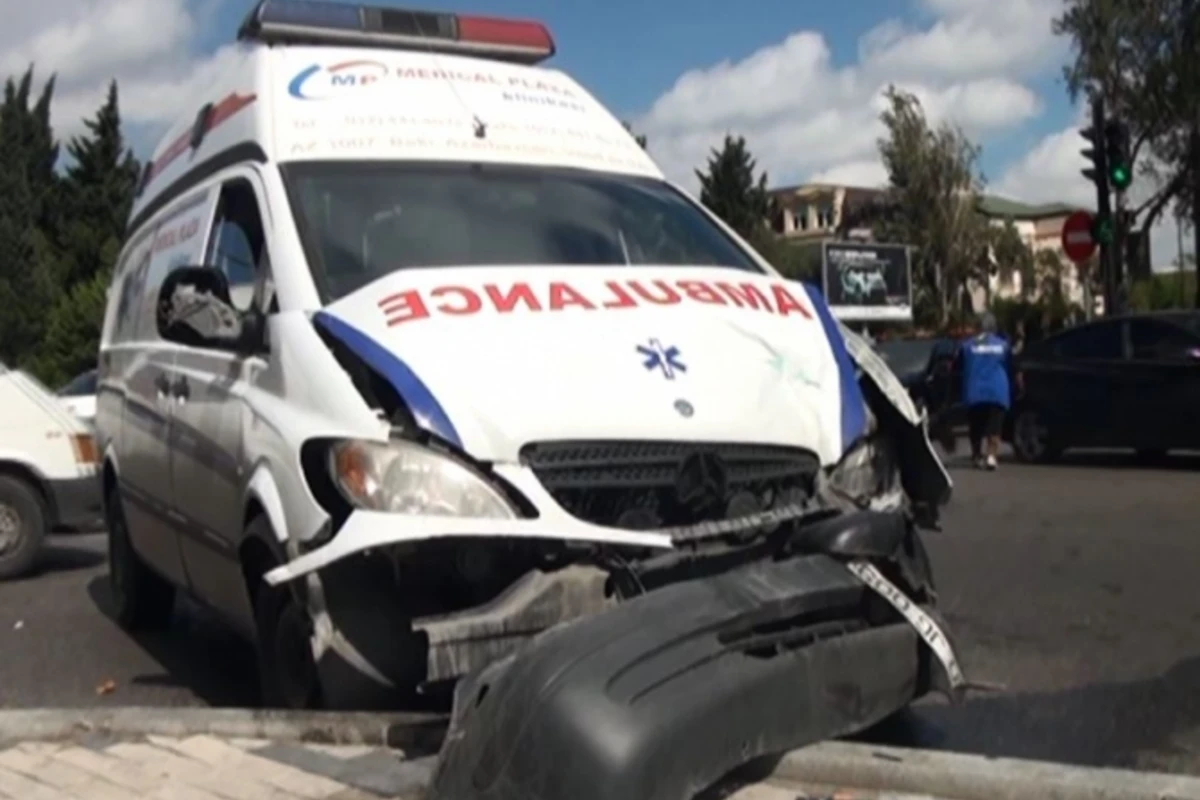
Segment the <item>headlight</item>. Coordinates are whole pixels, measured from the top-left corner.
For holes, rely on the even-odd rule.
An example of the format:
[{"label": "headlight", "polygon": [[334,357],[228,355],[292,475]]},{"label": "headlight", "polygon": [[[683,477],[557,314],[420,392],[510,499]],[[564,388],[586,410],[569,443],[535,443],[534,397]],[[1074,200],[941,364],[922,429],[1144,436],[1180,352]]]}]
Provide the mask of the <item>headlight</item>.
[{"label": "headlight", "polygon": [[876,435],[861,440],[844,456],[829,476],[829,483],[838,493],[857,502],[870,504],[881,502],[887,505],[900,498],[892,496],[902,491],[895,445],[888,437]]},{"label": "headlight", "polygon": [[356,508],[405,514],[500,519],[514,518],[516,514],[506,498],[474,471],[448,457],[414,443],[399,440],[386,443],[353,440],[334,443],[329,452],[329,468],[335,484],[346,499]]}]

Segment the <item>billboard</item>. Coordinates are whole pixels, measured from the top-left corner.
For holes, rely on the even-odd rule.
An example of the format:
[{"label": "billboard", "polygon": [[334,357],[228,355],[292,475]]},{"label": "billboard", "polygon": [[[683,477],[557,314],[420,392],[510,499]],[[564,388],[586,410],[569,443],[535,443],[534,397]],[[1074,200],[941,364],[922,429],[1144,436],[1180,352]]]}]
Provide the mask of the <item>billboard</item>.
[{"label": "billboard", "polygon": [[822,288],[833,315],[844,321],[912,321],[912,292],[909,248],[903,245],[838,242],[825,242],[822,249]]}]

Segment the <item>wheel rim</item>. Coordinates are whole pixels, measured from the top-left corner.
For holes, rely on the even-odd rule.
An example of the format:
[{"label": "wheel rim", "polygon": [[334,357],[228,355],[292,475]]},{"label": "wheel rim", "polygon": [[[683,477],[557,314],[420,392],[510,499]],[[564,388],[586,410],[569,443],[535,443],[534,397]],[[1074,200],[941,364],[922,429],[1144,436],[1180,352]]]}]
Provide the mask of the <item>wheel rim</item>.
[{"label": "wheel rim", "polygon": [[6,503],[0,503],[0,556],[15,548],[19,542],[21,533],[22,519],[16,508]]},{"label": "wheel rim", "polygon": [[283,701],[288,708],[299,709],[311,707],[316,691],[317,677],[310,644],[310,627],[302,611],[293,603],[289,602],[280,613],[276,627],[274,653],[274,667]]},{"label": "wheel rim", "polygon": [[1035,412],[1024,412],[1018,419],[1015,426],[1014,435],[1015,443],[1020,451],[1028,457],[1038,457],[1046,451],[1048,437],[1048,430]]}]

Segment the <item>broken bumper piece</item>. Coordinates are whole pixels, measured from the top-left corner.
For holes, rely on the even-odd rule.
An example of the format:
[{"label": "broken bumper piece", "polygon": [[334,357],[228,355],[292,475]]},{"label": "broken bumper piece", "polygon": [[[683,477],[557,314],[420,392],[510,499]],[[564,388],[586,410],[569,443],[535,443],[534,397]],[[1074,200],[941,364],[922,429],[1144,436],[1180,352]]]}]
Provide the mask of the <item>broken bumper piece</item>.
[{"label": "broken bumper piece", "polygon": [[547,631],[521,652],[459,683],[452,721],[428,800],[675,800],[691,797],[745,761],[865,728],[902,708],[929,690],[927,652],[913,626],[891,614],[878,621],[875,592],[832,557],[817,555],[780,562],[758,563],[713,577],[667,586],[594,616]]},{"label": "broken bumper piece", "polygon": [[309,574],[350,556],[378,547],[439,539],[491,537],[495,538],[564,540],[600,543],[622,546],[669,549],[674,546],[670,536],[661,533],[632,531],[594,525],[576,519],[550,507],[537,519],[520,519],[504,520],[430,516],[407,516],[395,513],[360,510],[353,512],[331,540],[266,573],[265,579],[269,585],[275,586]]}]

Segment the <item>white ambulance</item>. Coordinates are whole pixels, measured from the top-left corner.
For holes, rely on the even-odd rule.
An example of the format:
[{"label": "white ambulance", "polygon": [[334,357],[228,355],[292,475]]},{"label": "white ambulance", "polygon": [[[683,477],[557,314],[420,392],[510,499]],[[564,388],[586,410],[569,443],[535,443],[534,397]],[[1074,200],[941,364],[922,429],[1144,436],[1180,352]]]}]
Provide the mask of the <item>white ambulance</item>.
[{"label": "white ambulance", "polygon": [[[837,326],[818,291],[782,278],[735,233],[664,176],[619,122],[569,76],[540,64],[555,53],[550,33],[538,23],[333,3],[263,0],[246,19],[228,72],[195,99],[193,112],[168,133],[145,170],[110,295],[100,350],[97,418],[111,545],[111,584],[119,620],[130,628],[165,625],[178,591],[193,595],[258,644],[265,702],[281,706],[370,705],[438,688],[515,651],[545,629],[597,614],[672,580],[663,555],[725,567],[786,545],[811,522],[871,509],[899,526],[867,529],[882,568],[919,604],[933,597],[915,520],[945,502],[950,484],[903,389],[864,344]],[[850,570],[839,571],[847,586],[863,587]]]}]

